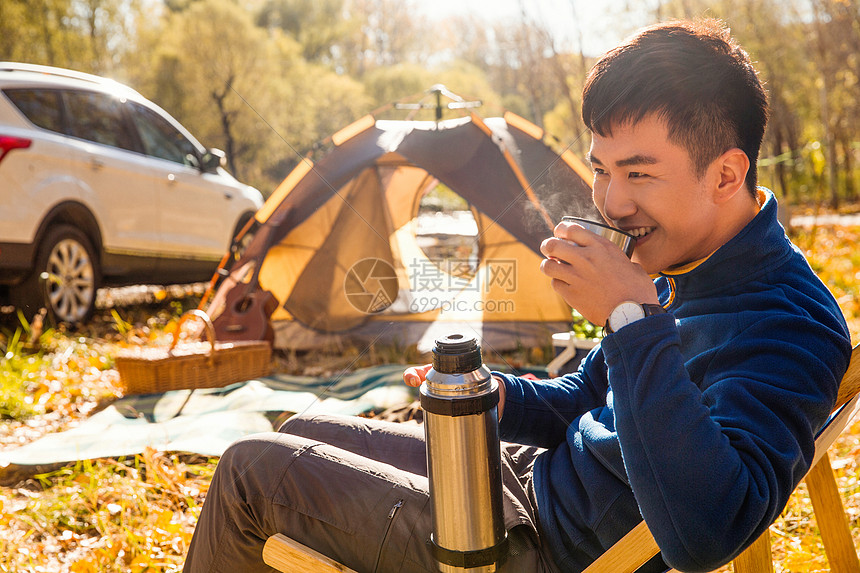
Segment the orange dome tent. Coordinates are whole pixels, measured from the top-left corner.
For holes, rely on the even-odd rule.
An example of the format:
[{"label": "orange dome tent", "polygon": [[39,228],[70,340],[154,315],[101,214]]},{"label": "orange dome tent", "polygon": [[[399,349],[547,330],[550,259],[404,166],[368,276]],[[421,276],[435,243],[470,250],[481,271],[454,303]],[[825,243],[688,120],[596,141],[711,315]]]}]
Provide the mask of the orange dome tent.
[{"label": "orange dome tent", "polygon": [[[379,120],[368,115],[330,137],[331,148],[316,161],[305,157],[277,188],[253,219],[253,238],[216,291],[207,310],[214,316],[221,312],[227,292],[248,282],[257,268],[260,287],[273,293],[279,304],[272,317],[276,348],[311,349],[347,339],[416,345],[426,351],[437,336],[465,328],[476,333],[485,345],[497,350],[509,349],[519,344],[546,344],[552,333],[570,328],[570,308],[551,288],[548,280],[539,270],[539,245],[562,215],[598,217],[590,199],[589,171],[569,150],[557,155],[544,141],[545,134],[539,127],[512,113],[484,119],[473,113],[461,118],[432,121]],[[431,258],[419,245],[417,214],[421,197],[440,183],[464,198],[474,217],[471,231],[478,248],[466,257]]]}]

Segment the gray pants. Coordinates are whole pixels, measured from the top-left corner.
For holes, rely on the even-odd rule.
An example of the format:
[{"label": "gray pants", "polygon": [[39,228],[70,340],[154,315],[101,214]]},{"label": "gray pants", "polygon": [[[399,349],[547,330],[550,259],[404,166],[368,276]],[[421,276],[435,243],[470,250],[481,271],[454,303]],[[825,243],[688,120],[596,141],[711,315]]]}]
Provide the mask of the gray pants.
[{"label": "gray pants", "polygon": [[[191,544],[184,569],[185,573],[273,571],[262,562],[262,548],[267,538],[278,531],[360,572],[434,572],[439,571],[428,546],[431,522],[423,428],[413,424],[390,423],[367,419],[323,416],[305,417],[297,416],[287,421],[279,432],[251,435],[232,444],[221,458],[212,481]],[[531,486],[532,466],[541,449],[502,443],[505,524],[511,541],[507,561],[500,571],[549,573],[555,570],[547,551],[540,548],[534,494]]]}]

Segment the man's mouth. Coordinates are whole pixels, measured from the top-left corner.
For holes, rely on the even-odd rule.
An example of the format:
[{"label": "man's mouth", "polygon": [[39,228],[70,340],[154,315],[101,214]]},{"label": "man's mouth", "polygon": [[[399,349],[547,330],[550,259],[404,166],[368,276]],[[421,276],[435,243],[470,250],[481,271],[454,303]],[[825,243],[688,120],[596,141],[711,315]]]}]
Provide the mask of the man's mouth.
[{"label": "man's mouth", "polygon": [[642,239],[653,231],[656,227],[637,227],[635,228],[623,229],[628,233],[637,239]]}]

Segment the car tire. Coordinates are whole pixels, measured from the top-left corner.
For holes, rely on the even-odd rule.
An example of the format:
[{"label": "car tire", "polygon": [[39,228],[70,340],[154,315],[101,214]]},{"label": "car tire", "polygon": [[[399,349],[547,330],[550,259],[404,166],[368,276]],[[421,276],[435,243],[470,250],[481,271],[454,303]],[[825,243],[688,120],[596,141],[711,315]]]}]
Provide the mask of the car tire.
[{"label": "car tire", "polygon": [[32,275],[17,288],[16,304],[28,317],[32,317],[42,308],[47,308],[49,317],[54,321],[74,324],[86,322],[94,313],[97,290],[101,281],[99,262],[89,237],[75,226],[60,224],[49,229],[39,246]]}]

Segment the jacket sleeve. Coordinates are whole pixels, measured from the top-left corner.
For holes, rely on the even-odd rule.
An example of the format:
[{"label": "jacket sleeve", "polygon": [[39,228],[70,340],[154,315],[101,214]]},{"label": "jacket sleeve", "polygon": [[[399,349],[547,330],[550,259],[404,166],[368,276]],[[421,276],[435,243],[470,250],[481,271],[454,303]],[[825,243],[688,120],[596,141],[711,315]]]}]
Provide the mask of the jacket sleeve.
[{"label": "jacket sleeve", "polygon": [[642,319],[605,338],[602,342],[614,402],[616,428],[627,474],[641,511],[663,553],[666,563],[683,571],[709,571],[729,561],[755,540],[781,512],[789,496],[808,470],[813,455],[815,434],[828,416],[851,351],[844,333],[795,315],[769,315],[742,325],[736,338],[709,357],[705,378],[698,386],[691,381],[680,348],[679,332],[671,313]]},{"label": "jacket sleeve", "polygon": [[531,380],[497,372],[492,374],[505,382],[506,396],[500,430],[501,438],[507,441],[549,448],[565,441],[568,427],[573,420],[591,409],[605,405],[607,388],[605,363],[599,346],[590,352],[577,372],[557,378],[545,380]]}]

